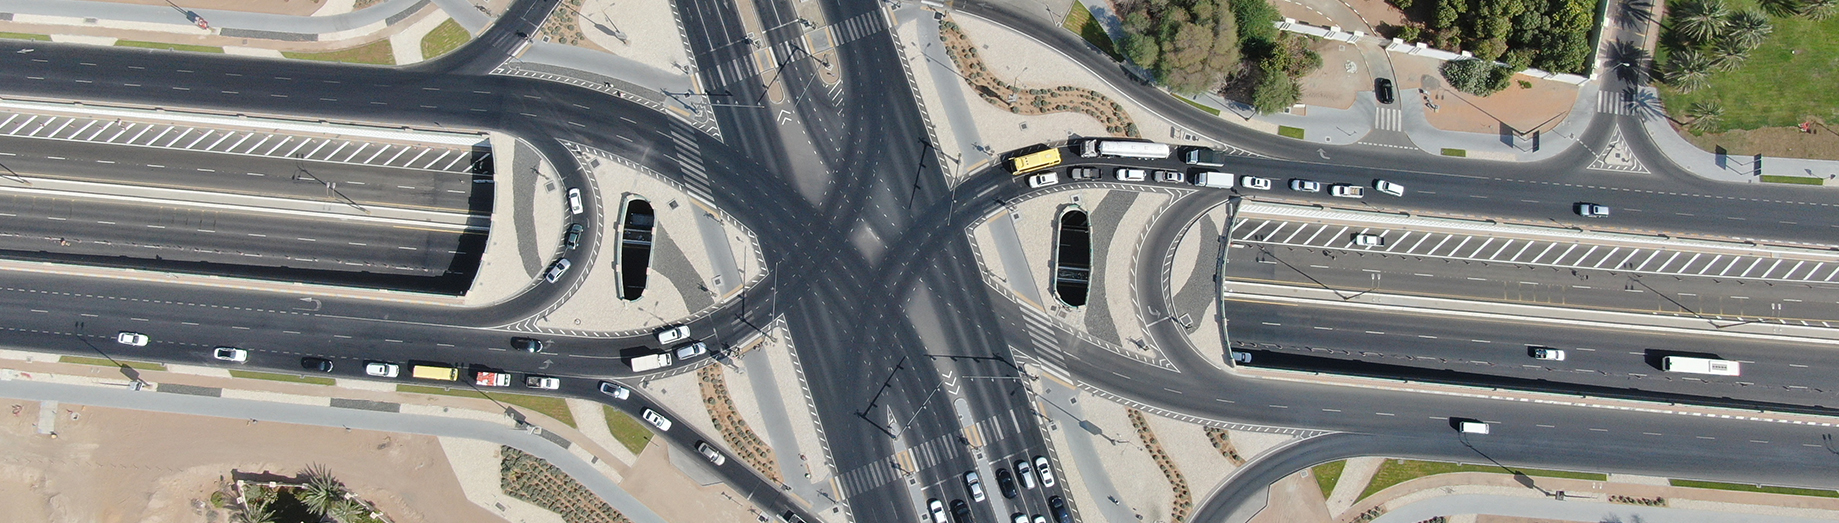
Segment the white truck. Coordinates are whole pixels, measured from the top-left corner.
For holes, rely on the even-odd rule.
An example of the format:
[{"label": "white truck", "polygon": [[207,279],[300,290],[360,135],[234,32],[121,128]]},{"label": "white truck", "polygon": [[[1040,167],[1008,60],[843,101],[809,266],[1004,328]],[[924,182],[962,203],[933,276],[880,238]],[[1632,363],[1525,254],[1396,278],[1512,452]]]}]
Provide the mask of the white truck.
[{"label": "white truck", "polygon": [[653,370],[668,367],[674,362],[671,353],[661,353],[651,354],[635,357],[630,360],[630,365],[635,372],[640,372]]},{"label": "white truck", "polygon": [[1662,359],[1662,367],[1663,371],[1726,376],[1740,376],[1740,362],[1718,359],[1677,356],[1667,356]]},{"label": "white truck", "polygon": [[1194,179],[1194,184],[1198,186],[1225,189],[1229,189],[1234,187],[1234,175],[1226,173],[1209,171],[1197,173]]},{"label": "white truck", "polygon": [[1330,186],[1330,194],[1335,197],[1355,199],[1363,198],[1366,192],[1365,188],[1360,186],[1347,184],[1337,184]]},{"label": "white truck", "polygon": [[1167,159],[1172,153],[1170,146],[1162,143],[1119,140],[1091,139],[1080,143],[1078,149],[1081,156],[1086,158],[1101,157],[1119,157],[1149,159]]},{"label": "white truck", "polygon": [[475,385],[486,387],[508,387],[511,383],[511,374],[502,372],[480,371],[475,374]]}]

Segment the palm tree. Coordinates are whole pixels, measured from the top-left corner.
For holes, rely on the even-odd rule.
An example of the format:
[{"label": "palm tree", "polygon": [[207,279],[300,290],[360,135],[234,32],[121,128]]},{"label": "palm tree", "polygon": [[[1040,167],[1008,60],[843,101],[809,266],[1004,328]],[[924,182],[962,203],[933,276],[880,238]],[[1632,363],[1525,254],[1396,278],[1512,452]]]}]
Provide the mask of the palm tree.
[{"label": "palm tree", "polygon": [[345,499],[346,492],[343,484],[333,477],[323,465],[311,464],[301,473],[305,482],[295,496],[312,512],[324,516]]},{"label": "palm tree", "polygon": [[[1618,3],[1618,13],[1617,20],[1620,25],[1626,28],[1637,28],[1637,24],[1653,23],[1658,21],[1653,9],[1653,2],[1649,0],[1630,0]],[[1791,0],[1770,0],[1774,1],[1793,1]]]},{"label": "palm tree", "polygon": [[1799,13],[1813,20],[1824,20],[1836,14],[1839,14],[1839,0],[1804,0]]},{"label": "palm tree", "polygon": [[339,522],[347,522],[356,520],[360,515],[364,514],[366,509],[356,501],[348,498],[345,498],[332,505],[324,515]]},{"label": "palm tree", "polygon": [[1623,101],[1630,110],[1633,116],[1645,120],[1667,117],[1663,104],[1653,89],[1631,86],[1623,89]]},{"label": "palm tree", "polygon": [[1747,60],[1749,50],[1733,43],[1727,39],[1718,43],[1709,49],[1710,70],[1718,72],[1725,72],[1737,69]]},{"label": "palm tree", "polygon": [[1686,115],[1693,119],[1686,125],[1690,130],[1701,132],[1716,129],[1720,123],[1724,111],[1720,103],[1715,100],[1694,102],[1688,109]]},{"label": "palm tree", "polygon": [[1762,9],[1771,15],[1779,17],[1788,17],[1800,14],[1805,7],[1806,0],[1761,0],[1760,2]]},{"label": "palm tree", "polygon": [[1735,13],[1728,18],[1728,28],[1724,36],[1723,41],[1736,45],[1746,50],[1752,50],[1760,46],[1773,31],[1773,26],[1763,13],[1749,10]]},{"label": "palm tree", "polygon": [[1673,20],[1673,27],[1681,36],[1690,41],[1700,43],[1714,40],[1721,36],[1728,25],[1729,10],[1722,0],[1689,0],[1680,3],[1669,15]]},{"label": "palm tree", "polygon": [[1630,84],[1643,85],[1649,81],[1651,69],[1651,57],[1646,48],[1635,42],[1623,40],[1616,40],[1609,48],[1605,65],[1611,68],[1618,79]]},{"label": "palm tree", "polygon": [[1688,93],[1708,85],[1712,66],[1711,60],[1697,50],[1683,49],[1672,53],[1666,65],[1665,76],[1665,81],[1670,85],[1683,93]]}]

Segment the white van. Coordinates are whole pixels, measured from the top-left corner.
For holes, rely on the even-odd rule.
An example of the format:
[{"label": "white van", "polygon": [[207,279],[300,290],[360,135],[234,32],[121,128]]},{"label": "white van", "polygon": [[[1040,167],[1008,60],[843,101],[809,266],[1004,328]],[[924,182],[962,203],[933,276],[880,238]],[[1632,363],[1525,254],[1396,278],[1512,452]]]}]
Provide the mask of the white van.
[{"label": "white van", "polygon": [[1485,435],[1489,434],[1489,426],[1484,422],[1478,420],[1460,419],[1456,422],[1458,430],[1463,433]]},{"label": "white van", "polygon": [[1201,172],[1195,175],[1194,184],[1198,186],[1225,189],[1229,189],[1234,187],[1234,175],[1220,172]]},{"label": "white van", "polygon": [[1670,372],[1676,372],[1728,376],[1740,376],[1740,362],[1718,359],[1675,356],[1667,356],[1662,359],[1662,370]]}]

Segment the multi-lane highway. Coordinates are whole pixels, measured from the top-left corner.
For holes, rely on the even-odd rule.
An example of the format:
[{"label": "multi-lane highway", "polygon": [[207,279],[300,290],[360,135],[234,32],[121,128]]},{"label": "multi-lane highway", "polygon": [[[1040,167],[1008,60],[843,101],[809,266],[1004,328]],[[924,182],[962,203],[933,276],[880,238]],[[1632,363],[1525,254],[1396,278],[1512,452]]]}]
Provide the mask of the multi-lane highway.
[{"label": "multi-lane highway", "polygon": [[[657,112],[591,91],[526,79],[479,75],[503,60],[553,5],[540,0],[517,2],[492,29],[451,56],[411,68],[387,69],[44,44],[0,43],[0,78],[4,93],[497,130],[523,137],[555,164],[564,184],[586,186],[560,139],[608,151],[676,179],[758,232],[772,274],[693,328],[701,332],[744,332],[782,313],[799,348],[837,472],[881,479],[840,493],[857,521],[911,521],[929,498],[964,499],[961,474],[1049,452],[1030,409],[1011,347],[1025,347],[1020,307],[984,288],[961,228],[1029,190],[1002,172],[986,171],[950,188],[925,141],[926,128],[890,37],[864,38],[838,48],[841,103],[819,95],[774,102],[763,96],[767,78],[798,87],[816,80],[818,64],[806,58],[738,79],[705,66],[701,79],[730,102],[712,108],[727,140],[716,140]],[[1306,444],[1253,469],[1258,479],[1326,459],[1371,452],[1540,466],[1757,482],[1831,486],[1834,454],[1822,445],[1818,427],[1339,388],[1308,383],[1253,380],[1213,371],[1167,321],[1149,328],[1177,371],[1147,366],[1083,344],[1066,332],[1056,354],[1025,354],[1061,366],[1083,384],[1164,409],[1205,417],[1356,433],[1371,445]],[[334,359],[336,374],[354,377],[361,361],[441,361],[565,377],[562,393],[605,400],[593,387],[599,378],[632,374],[613,355],[648,339],[557,339],[549,355],[507,351],[510,327],[554,305],[587,271],[573,271],[554,285],[538,285],[503,303],[471,309],[14,272],[0,273],[0,306],[25,311],[0,322],[0,343],[54,352],[105,352],[166,361],[203,362],[208,346],[232,344],[251,349],[253,366],[293,369],[307,356]],[[1585,172],[1586,147],[1537,164],[1501,165],[1382,148],[1320,147],[1232,127],[1131,83],[1125,90],[1172,119],[1269,158],[1236,160],[1236,174],[1363,184],[1380,177],[1407,185],[1406,198],[1368,197],[1374,209],[1579,225],[1634,232],[1827,244],[1839,198],[1790,188],[1718,184],[1686,176],[1652,156],[1656,175]],[[733,63],[760,45],[783,46],[800,31],[787,1],[756,2],[754,13],[739,13],[727,1],[689,0],[679,6],[693,53],[702,64]],[[1227,191],[1202,191],[1176,202],[1139,246],[1147,260],[1164,258],[1185,220],[1226,200]],[[1785,386],[1818,377],[1774,354],[1809,349],[1784,343],[1743,352]],[[1033,19],[973,3],[966,8],[1054,42],[1074,38]],[[721,470],[773,508],[798,506],[737,464]],[[896,480],[874,472],[903,450],[947,450]],[[1461,440],[1446,425],[1450,416],[1479,417],[1498,426],[1489,438]],[[605,194],[587,197],[591,245],[600,245],[610,203]],[[881,15],[877,3],[826,1],[831,20]],[[1569,213],[1576,200],[1616,206],[1614,219],[1587,223]],[[156,342],[143,350],[110,346],[106,339],[121,328],[149,333]],[[1597,145],[1628,117],[1598,116],[1583,139]],[[1237,479],[1200,517],[1251,496]],[[1584,344],[1582,331],[1558,335],[1567,346],[1628,348],[1640,340]],[[1320,343],[1369,345],[1361,319],[1334,312],[1361,334]],[[749,43],[739,17],[756,17],[774,30]],[[1140,289],[1153,289],[1164,279],[1148,263],[1134,275]],[[1669,383],[1657,389],[1711,396],[1709,384]],[[1461,336],[1498,335],[1500,327],[1469,323]],[[1006,516],[991,504],[974,504],[980,522]],[[1264,335],[1286,343],[1308,337],[1278,327]],[[1170,310],[1152,290],[1141,296],[1144,308]],[[686,446],[700,436],[673,429],[667,438]],[[73,166],[43,157],[45,171],[70,173]],[[1321,196],[1282,194],[1284,200],[1323,201]],[[1705,456],[1743,456],[1706,467]],[[1094,67],[1117,84],[1115,67]],[[1030,498],[1023,506],[1040,512],[1043,499]],[[1633,132],[1637,152],[1654,150]],[[1082,45],[1060,42],[1083,60]]]}]

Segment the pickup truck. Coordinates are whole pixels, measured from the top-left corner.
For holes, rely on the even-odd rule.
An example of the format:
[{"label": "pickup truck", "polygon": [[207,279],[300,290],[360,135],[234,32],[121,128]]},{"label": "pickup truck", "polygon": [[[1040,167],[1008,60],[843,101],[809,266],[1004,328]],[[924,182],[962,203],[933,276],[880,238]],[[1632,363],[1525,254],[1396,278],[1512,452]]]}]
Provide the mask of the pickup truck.
[{"label": "pickup truck", "polygon": [[1366,191],[1364,187],[1346,184],[1337,184],[1330,187],[1330,194],[1335,197],[1346,198],[1359,199],[1364,197]]},{"label": "pickup truck", "polygon": [[478,386],[503,387],[508,387],[511,383],[511,375],[508,373],[485,371],[476,372],[474,384]]}]

